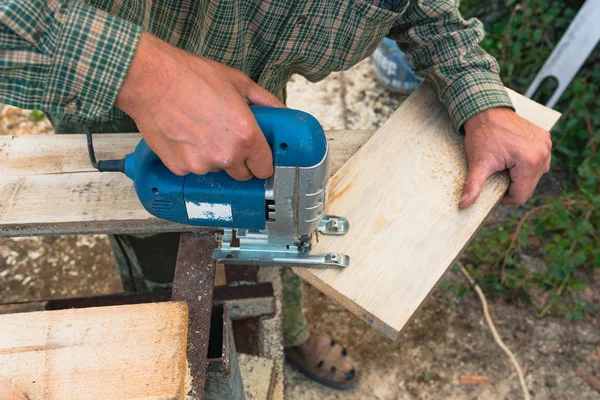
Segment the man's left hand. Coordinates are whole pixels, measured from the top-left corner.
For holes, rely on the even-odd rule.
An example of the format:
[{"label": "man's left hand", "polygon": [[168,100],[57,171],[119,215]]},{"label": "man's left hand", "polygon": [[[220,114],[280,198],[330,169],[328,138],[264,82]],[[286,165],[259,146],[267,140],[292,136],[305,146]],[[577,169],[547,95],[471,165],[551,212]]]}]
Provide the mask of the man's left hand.
[{"label": "man's left hand", "polygon": [[468,172],[463,191],[463,195],[459,203],[459,208],[466,208],[472,205],[478,197],[487,178],[496,172],[509,169],[511,182],[508,192],[503,200],[504,204],[520,205],[525,203],[532,195],[536,186],[543,174],[549,171],[551,162],[551,151],[552,145],[550,133],[521,117],[509,108],[494,108],[482,112],[474,116],[465,123],[465,146],[468,162]]}]

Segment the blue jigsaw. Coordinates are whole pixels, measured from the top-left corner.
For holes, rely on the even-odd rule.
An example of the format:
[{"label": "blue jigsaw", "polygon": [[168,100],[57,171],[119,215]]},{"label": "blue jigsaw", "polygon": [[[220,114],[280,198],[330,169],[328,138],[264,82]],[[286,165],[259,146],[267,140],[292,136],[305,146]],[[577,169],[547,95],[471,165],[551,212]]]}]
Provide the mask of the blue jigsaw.
[{"label": "blue jigsaw", "polygon": [[322,127],[314,117],[301,111],[281,108],[250,107],[272,151],[275,175],[266,180],[255,178],[245,181],[237,181],[223,171],[199,175],[178,176],[171,172],[142,139],[136,149],[123,160],[95,162],[91,135],[87,131],[91,162],[101,171],[122,171],[133,181],[140,202],[149,213],[159,218],[187,225],[222,228],[224,233],[219,238],[221,245],[212,255],[217,261],[226,264],[287,265],[317,267],[345,267],[350,264],[348,256],[336,253],[311,255],[312,240],[320,234],[339,235],[347,232],[350,224],[344,217],[325,215],[329,174],[329,160],[328,143]]}]

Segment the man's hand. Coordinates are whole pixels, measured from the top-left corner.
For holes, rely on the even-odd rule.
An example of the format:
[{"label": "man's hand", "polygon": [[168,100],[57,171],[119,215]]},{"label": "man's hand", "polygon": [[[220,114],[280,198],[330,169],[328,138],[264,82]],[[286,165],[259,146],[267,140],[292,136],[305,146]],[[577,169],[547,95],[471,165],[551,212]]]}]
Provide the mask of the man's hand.
[{"label": "man's hand", "polygon": [[504,204],[524,204],[531,196],[542,175],[549,171],[551,160],[551,152],[552,144],[549,132],[520,117],[509,108],[493,108],[477,114],[465,123],[465,145],[468,162],[468,172],[463,191],[463,195],[459,203],[459,208],[467,208],[475,202],[487,178],[497,171],[509,169],[511,182],[508,192],[503,201]]},{"label": "man's hand", "polygon": [[146,141],[171,171],[181,176],[189,173],[202,174],[212,171],[224,170],[235,179],[246,180],[254,176],[265,179],[273,174],[272,153],[250,109],[248,104],[276,107],[285,107],[276,97],[256,84],[247,76],[239,71],[203,57],[196,56],[174,47],[145,32],[141,38],[129,71],[115,104],[133,118]]}]

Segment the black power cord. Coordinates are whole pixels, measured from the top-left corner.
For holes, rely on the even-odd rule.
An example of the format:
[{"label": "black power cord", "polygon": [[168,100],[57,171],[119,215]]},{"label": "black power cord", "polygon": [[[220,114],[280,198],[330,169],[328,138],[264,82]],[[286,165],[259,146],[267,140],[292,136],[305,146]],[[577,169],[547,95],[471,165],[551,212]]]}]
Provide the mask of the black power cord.
[{"label": "black power cord", "polygon": [[[91,166],[101,172],[125,172],[124,167],[124,159],[118,160],[111,160],[97,161],[95,154],[92,135],[87,127],[83,130],[86,136],[88,152]],[[118,235],[113,235],[113,238],[127,266],[133,292],[137,292],[138,290],[135,280],[132,263],[122,242],[123,238]]]},{"label": "black power cord", "polygon": [[98,162],[96,159],[93,143],[92,135],[88,128],[84,128],[84,133],[86,134],[87,142],[88,153],[91,165],[96,169],[101,172],[118,172],[125,173],[125,159],[115,160],[102,160]]}]

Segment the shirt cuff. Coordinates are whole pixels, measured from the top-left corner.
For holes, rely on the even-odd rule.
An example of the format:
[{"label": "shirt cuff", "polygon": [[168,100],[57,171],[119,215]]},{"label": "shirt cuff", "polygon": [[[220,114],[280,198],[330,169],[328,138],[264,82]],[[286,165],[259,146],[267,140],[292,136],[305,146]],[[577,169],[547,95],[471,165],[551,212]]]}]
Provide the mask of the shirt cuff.
[{"label": "shirt cuff", "polygon": [[55,39],[52,65],[46,79],[41,108],[51,113],[58,119],[77,122],[89,122],[114,119],[124,116],[123,112],[113,107],[131,63],[142,32],[142,28],[130,22],[111,15],[104,11],[93,7],[82,1],[72,1],[57,17],[58,33]]},{"label": "shirt cuff", "polygon": [[457,132],[464,133],[463,128],[464,123],[472,117],[477,114],[488,109],[499,107],[508,107],[514,109],[512,102],[509,97],[504,85],[497,74],[490,72],[470,72],[462,75],[456,79],[448,89],[441,95],[441,100],[446,107],[449,113]]}]

